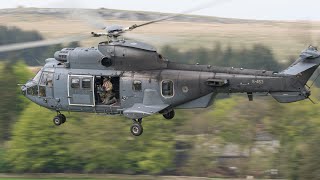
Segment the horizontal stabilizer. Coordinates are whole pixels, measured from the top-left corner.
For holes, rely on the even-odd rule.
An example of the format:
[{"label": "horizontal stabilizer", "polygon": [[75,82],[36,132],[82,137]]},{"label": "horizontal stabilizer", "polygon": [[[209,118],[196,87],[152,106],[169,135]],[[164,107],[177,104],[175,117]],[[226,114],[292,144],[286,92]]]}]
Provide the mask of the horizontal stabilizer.
[{"label": "horizontal stabilizer", "polygon": [[306,99],[307,97],[305,95],[300,92],[273,92],[269,93],[271,94],[273,98],[277,100],[278,102],[283,103],[287,103],[294,102]]}]

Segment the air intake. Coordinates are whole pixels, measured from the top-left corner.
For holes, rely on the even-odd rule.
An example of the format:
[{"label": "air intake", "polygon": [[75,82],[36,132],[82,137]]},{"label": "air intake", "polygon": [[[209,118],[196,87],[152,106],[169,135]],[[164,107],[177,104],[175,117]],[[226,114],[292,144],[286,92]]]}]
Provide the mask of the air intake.
[{"label": "air intake", "polygon": [[60,51],[55,52],[54,57],[56,60],[64,62],[67,62],[68,60],[69,53],[75,49],[73,48],[65,48]]}]

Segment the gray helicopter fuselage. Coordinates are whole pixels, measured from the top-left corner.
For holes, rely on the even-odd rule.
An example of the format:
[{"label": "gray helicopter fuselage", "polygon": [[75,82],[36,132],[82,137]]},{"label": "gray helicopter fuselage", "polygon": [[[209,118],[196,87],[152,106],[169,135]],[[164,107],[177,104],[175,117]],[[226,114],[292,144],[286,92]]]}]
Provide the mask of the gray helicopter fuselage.
[{"label": "gray helicopter fuselage", "polygon": [[[299,60],[285,71],[280,73],[271,71],[226,67],[218,67],[207,65],[189,65],[170,62],[157,53],[156,49],[149,45],[140,42],[128,41],[120,41],[108,43],[100,43],[98,48],[66,48],[55,53],[54,57],[46,60],[46,65],[40,70],[35,78],[21,88],[27,98],[44,107],[58,111],[68,111],[89,112],[109,114],[122,114],[129,118],[141,118],[156,113],[165,113],[174,109],[204,108],[210,106],[218,93],[248,93],[249,99],[252,98],[252,93],[269,93],[280,102],[292,102],[307,99],[310,93],[305,87],[305,83],[320,63],[318,51],[306,62],[303,58]],[[99,91],[103,79],[107,77],[111,79],[116,100],[115,103],[107,105],[101,102]]]}]

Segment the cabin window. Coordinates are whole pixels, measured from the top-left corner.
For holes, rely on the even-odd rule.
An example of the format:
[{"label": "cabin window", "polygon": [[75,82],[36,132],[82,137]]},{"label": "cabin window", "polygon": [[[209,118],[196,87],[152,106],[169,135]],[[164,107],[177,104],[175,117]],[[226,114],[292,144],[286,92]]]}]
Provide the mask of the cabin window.
[{"label": "cabin window", "polygon": [[80,88],[80,79],[76,78],[72,78],[71,81],[71,87],[74,88]]},{"label": "cabin window", "polygon": [[85,78],[86,79],[82,79],[82,88],[86,88],[90,89],[91,87],[91,79]]},{"label": "cabin window", "polygon": [[141,91],[142,89],[142,85],[141,81],[135,80],[133,82],[133,90],[136,91]]},{"label": "cabin window", "polygon": [[169,80],[163,80],[161,85],[162,87],[161,92],[164,97],[172,97],[174,94],[174,86],[173,81]]}]

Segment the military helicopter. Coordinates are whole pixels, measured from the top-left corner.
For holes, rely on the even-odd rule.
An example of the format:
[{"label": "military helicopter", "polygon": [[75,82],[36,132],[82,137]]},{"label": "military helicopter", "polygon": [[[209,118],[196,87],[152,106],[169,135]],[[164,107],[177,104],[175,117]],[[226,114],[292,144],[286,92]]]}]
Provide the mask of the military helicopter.
[{"label": "military helicopter", "polygon": [[[229,67],[219,67],[210,65],[186,64],[181,64],[170,61],[163,56],[151,45],[141,42],[121,38],[122,34],[140,27],[175,17],[179,14],[136,25],[136,24],[128,27],[112,26],[105,28],[106,32],[100,33],[92,32],[90,36],[96,37],[105,36],[107,41],[100,42],[97,47],[86,48],[82,47],[74,48],[65,48],[55,53],[53,58],[46,59],[46,63],[31,81],[30,80],[21,86],[21,90],[24,96],[39,105],[57,112],[57,116],[53,117],[53,123],[58,126],[66,122],[66,118],[61,111],[101,113],[108,115],[120,114],[134,121],[129,131],[136,137],[143,133],[142,121],[144,117],[159,113],[166,119],[172,119],[175,115],[175,109],[182,109],[205,108],[212,105],[218,93],[246,93],[251,102],[255,93],[266,93],[270,95],[280,103],[288,103],[308,99],[310,95],[310,88],[306,84],[309,79],[320,64],[320,53],[316,48],[311,46],[302,52],[297,60],[288,68],[280,72]],[[67,41],[58,39],[54,42],[44,41],[0,46],[0,52],[42,46]],[[112,88],[108,101],[103,99],[107,91],[103,88],[106,81]],[[78,40],[87,36],[71,37],[68,41]]]}]

